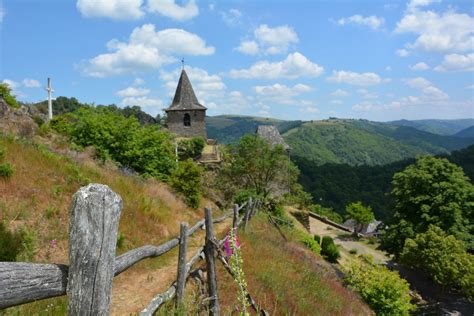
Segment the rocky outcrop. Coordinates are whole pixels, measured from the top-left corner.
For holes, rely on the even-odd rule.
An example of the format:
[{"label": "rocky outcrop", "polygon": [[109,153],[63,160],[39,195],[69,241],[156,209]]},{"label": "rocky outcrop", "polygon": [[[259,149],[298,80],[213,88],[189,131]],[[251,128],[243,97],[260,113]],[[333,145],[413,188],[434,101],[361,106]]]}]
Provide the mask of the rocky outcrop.
[{"label": "rocky outcrop", "polygon": [[23,137],[27,137],[32,136],[36,134],[38,130],[38,125],[34,121],[28,112],[27,107],[23,106],[17,109],[11,107],[6,103],[4,99],[0,97],[0,132],[4,134],[11,134]]}]

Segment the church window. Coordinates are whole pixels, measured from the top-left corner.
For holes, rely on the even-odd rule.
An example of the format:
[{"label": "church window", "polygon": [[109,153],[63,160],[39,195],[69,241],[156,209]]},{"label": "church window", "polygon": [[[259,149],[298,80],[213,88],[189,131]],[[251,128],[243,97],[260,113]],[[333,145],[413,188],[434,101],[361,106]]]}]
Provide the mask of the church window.
[{"label": "church window", "polygon": [[191,118],[189,114],[187,113],[184,114],[183,122],[184,126],[191,126]]}]

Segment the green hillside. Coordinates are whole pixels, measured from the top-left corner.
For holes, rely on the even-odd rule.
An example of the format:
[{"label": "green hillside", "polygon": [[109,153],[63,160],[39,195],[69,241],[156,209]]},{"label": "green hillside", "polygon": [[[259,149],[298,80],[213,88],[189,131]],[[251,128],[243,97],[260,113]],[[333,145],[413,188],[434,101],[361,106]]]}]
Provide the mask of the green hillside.
[{"label": "green hillside", "polygon": [[430,120],[400,120],[388,122],[390,124],[398,126],[406,126],[415,128],[424,131],[436,134],[443,135],[453,135],[468,127],[474,125],[474,119],[468,119],[446,120],[438,120],[432,119]]},{"label": "green hillside", "polygon": [[318,164],[331,163],[343,163],[351,165],[380,165],[414,157],[423,154],[447,154],[452,151],[462,148],[474,143],[474,139],[436,135],[409,127],[392,125],[384,123],[371,122],[366,120],[352,120],[333,119],[320,121],[308,122],[283,134],[284,138],[292,148],[292,155],[313,161]]}]

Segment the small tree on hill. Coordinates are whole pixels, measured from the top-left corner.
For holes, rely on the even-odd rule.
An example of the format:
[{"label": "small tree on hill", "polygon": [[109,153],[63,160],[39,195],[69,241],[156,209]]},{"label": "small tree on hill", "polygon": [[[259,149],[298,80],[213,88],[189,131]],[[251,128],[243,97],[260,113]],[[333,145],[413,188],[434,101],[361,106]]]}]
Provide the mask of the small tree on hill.
[{"label": "small tree on hill", "polygon": [[360,202],[355,202],[347,205],[346,210],[348,217],[354,220],[356,224],[354,231],[356,235],[362,231],[364,225],[368,224],[374,220],[374,215],[370,206],[365,206]]}]

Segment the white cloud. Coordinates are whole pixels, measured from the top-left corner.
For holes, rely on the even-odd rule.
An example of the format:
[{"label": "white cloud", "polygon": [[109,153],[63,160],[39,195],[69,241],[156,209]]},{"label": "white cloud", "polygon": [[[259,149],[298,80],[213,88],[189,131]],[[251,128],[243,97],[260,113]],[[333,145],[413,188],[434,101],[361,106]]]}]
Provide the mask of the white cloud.
[{"label": "white cloud", "polygon": [[334,100],[331,100],[330,103],[335,104],[339,104],[337,105],[343,104],[343,101],[341,100],[336,100],[338,99]]},{"label": "white cloud", "polygon": [[419,8],[420,7],[431,5],[433,3],[441,2],[441,0],[412,0],[407,4],[407,8],[409,11],[413,11]]},{"label": "white cloud", "polygon": [[373,92],[368,91],[367,89],[358,89],[357,92],[362,98],[367,99],[376,99],[378,98],[378,94]]},{"label": "white cloud", "polygon": [[472,85],[467,85],[465,88],[467,89],[474,90],[474,84],[470,84]]},{"label": "white cloud", "polygon": [[[434,86],[430,81],[423,77],[412,78],[403,80],[405,84],[412,88],[420,90],[422,92],[422,96],[416,100],[413,99],[410,101],[417,102],[421,97],[424,101],[429,100],[445,100],[449,98],[447,94],[440,89]],[[411,98],[417,98],[416,96]]]},{"label": "white cloud", "polygon": [[199,9],[194,0],[189,0],[185,5],[181,6],[175,3],[175,0],[148,0],[148,11],[153,13],[157,13],[175,20],[182,21],[190,20],[191,19],[199,14]]},{"label": "white cloud", "polygon": [[229,26],[231,26],[231,27],[236,25],[239,24],[240,20],[240,19],[242,16],[242,12],[237,9],[231,9],[226,12],[221,12],[221,16],[224,22]]},{"label": "white cloud", "polygon": [[132,20],[141,18],[144,14],[141,8],[144,0],[77,0],[76,6],[83,16],[88,17],[105,17],[117,20]]},{"label": "white cloud", "polygon": [[262,79],[275,79],[279,78],[294,79],[302,77],[315,77],[319,76],[323,73],[324,68],[312,62],[299,52],[294,52],[296,53],[289,54],[285,60],[279,62],[259,61],[247,69],[231,70],[229,74],[231,78]]},{"label": "white cloud", "polygon": [[121,96],[122,97],[139,97],[147,95],[150,93],[150,90],[145,88],[139,88],[130,87],[117,91],[117,95]]},{"label": "white cloud", "polygon": [[409,66],[410,69],[416,71],[424,71],[430,69],[430,68],[426,63],[422,62],[419,62],[414,65]]},{"label": "white cloud", "polygon": [[141,107],[163,107],[163,102],[159,99],[155,99],[144,96],[142,97],[128,97],[124,98],[121,102],[122,105],[126,106],[130,106],[137,105]]},{"label": "white cloud", "polygon": [[370,102],[360,102],[362,103],[358,103],[353,106],[352,107],[353,110],[358,111],[368,111],[376,109],[379,109],[379,106]]},{"label": "white cloud", "polygon": [[430,52],[461,52],[471,50],[474,46],[474,18],[466,14],[461,14],[451,11],[441,14],[431,11],[424,11],[414,10],[407,13],[396,25],[395,33],[414,33],[418,36],[414,43],[408,44],[408,47]]},{"label": "white cloud", "polygon": [[34,79],[25,78],[22,82],[23,86],[24,86],[28,88],[37,88],[41,87],[41,85],[39,81]]},{"label": "white cloud", "polygon": [[457,54],[451,54],[444,56],[444,59],[441,65],[436,66],[433,70],[441,72],[458,71],[474,71],[474,53],[465,55]]},{"label": "white cloud", "polygon": [[5,79],[1,82],[8,85],[9,86],[11,90],[15,90],[19,88],[21,84],[13,80],[7,79]]},{"label": "white cloud", "polygon": [[295,31],[287,25],[279,26],[272,28],[265,24],[261,24],[254,32],[254,40],[242,40],[240,46],[235,49],[245,54],[254,55],[259,53],[266,54],[279,54],[286,53],[290,45],[298,43],[299,39]]},{"label": "white cloud", "polygon": [[255,55],[259,53],[259,48],[258,43],[252,40],[253,41],[241,41],[240,45],[236,48],[234,49],[244,54],[249,55]]},{"label": "white cloud", "polygon": [[79,66],[85,75],[95,77],[105,77],[129,73],[136,73],[148,71],[159,68],[164,64],[172,63],[176,60],[174,55],[182,56],[185,55],[209,55],[214,53],[215,49],[211,46],[207,46],[205,41],[195,34],[179,29],[167,29],[159,31],[155,31],[155,26],[151,24],[146,24],[142,26],[135,28],[131,34],[128,42],[121,42],[115,39],[108,42],[107,47],[110,52],[99,55],[84,62]]},{"label": "white cloud", "polygon": [[259,95],[278,97],[286,97],[295,96],[311,91],[312,89],[311,87],[303,84],[297,84],[292,87],[288,87],[288,86],[277,83],[273,85],[261,86],[255,86],[254,91]]},{"label": "white cloud", "polygon": [[0,4],[0,24],[3,23],[4,15],[5,17],[6,12],[1,2]]},{"label": "white cloud", "polygon": [[341,89],[338,89],[336,90],[331,93],[331,96],[338,97],[344,97],[349,95],[350,94],[346,91]]},{"label": "white cloud", "polygon": [[304,107],[300,109],[300,112],[305,113],[319,113],[319,111],[316,107],[308,106],[306,107]]},{"label": "white cloud", "polygon": [[133,85],[137,86],[142,85],[145,83],[145,80],[141,78],[135,78],[134,83],[133,81]]},{"label": "white cloud", "polygon": [[365,86],[376,85],[382,82],[382,80],[380,76],[374,73],[359,73],[348,71],[333,71],[332,75],[326,79],[330,82],[343,83],[359,86]]},{"label": "white cloud", "polygon": [[239,98],[243,97],[242,93],[239,91],[231,91],[229,95],[232,97]]},{"label": "white cloud", "polygon": [[346,18],[342,18],[338,20],[337,19],[337,24],[342,25],[351,24],[355,24],[367,26],[375,30],[379,29],[384,23],[384,18],[379,17],[375,16],[369,16],[365,17],[360,15],[353,15],[353,16]]},{"label": "white cloud", "polygon": [[397,55],[401,57],[406,57],[410,55],[410,52],[408,50],[404,49],[397,49],[396,52]]}]

